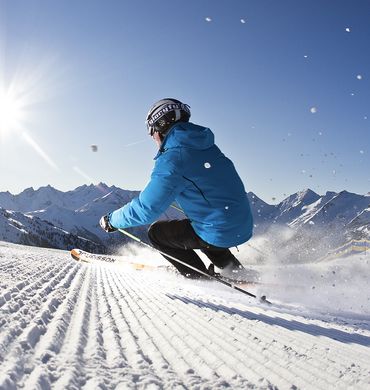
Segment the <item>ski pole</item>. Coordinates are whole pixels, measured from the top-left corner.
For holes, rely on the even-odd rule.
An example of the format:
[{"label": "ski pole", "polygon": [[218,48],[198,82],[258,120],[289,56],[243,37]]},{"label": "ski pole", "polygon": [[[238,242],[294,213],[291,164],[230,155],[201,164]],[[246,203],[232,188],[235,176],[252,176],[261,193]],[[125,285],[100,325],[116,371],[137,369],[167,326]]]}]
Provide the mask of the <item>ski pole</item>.
[{"label": "ski pole", "polygon": [[130,233],[123,229],[118,229],[118,231],[134,240],[143,245],[160,253],[165,256],[166,256],[180,264],[181,264],[211,279],[221,283],[229,287],[249,296],[259,300],[259,301],[264,303],[271,304],[271,302],[266,299],[264,295],[259,298],[255,295],[243,289],[232,283],[209,274],[198,269],[170,255],[169,255],[162,251],[141,240],[140,238]]}]

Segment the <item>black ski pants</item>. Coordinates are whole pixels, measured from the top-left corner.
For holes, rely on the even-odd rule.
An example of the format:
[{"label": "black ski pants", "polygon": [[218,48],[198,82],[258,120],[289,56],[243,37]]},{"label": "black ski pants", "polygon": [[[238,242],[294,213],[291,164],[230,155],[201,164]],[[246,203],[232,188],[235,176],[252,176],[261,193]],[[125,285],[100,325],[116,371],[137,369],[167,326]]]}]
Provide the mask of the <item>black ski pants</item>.
[{"label": "black ski pants", "polygon": [[[205,265],[194,249],[200,249],[216,267],[223,269],[227,266],[239,267],[240,263],[231,252],[228,248],[223,248],[211,245],[200,238],[195,232],[191,225],[190,220],[184,219],[182,220],[158,221],[151,225],[148,231],[148,235],[153,247],[190,265],[204,272],[208,273]],[[188,277],[200,277],[199,273],[179,263],[164,255],[163,255],[170,263],[174,265],[181,274]]]}]

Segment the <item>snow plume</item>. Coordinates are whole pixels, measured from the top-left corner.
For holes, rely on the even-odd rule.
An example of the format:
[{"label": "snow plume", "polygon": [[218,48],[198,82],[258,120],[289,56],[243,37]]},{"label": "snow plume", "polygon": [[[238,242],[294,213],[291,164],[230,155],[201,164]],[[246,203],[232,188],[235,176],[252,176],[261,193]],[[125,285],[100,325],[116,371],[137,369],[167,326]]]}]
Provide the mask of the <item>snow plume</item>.
[{"label": "snow plume", "polygon": [[259,289],[272,300],[279,301],[299,307],[303,307],[312,312],[344,316],[348,313],[355,313],[359,316],[370,316],[370,281],[368,277],[370,273],[370,253],[360,254],[333,260],[323,260],[329,249],[335,245],[335,237],[329,238],[319,231],[314,234],[308,230],[303,234],[286,227],[276,226],[263,235],[255,237],[239,248],[239,252],[233,249],[233,252],[243,265],[258,272],[261,285]]},{"label": "snow plume", "polygon": [[332,227],[332,233],[329,235],[327,230],[320,229],[316,225],[313,229],[309,226],[306,228],[301,228],[297,231],[285,225],[272,225],[266,232],[260,235],[256,235],[249,241],[238,248],[234,253],[243,264],[264,264],[268,265],[275,264],[290,264],[303,263],[315,261],[327,255],[330,250],[338,246],[338,234]]},{"label": "snow plume", "polygon": [[125,263],[129,262],[130,263],[137,263],[151,265],[153,266],[168,265],[168,264],[159,253],[145,246],[134,243],[124,245],[117,250],[117,254],[119,255],[120,262]]},{"label": "snow plume", "polygon": [[370,316],[370,282],[367,277],[370,273],[370,255],[356,255],[350,257],[329,261],[314,263],[283,265],[266,266],[258,268],[262,283],[266,283],[266,291],[271,299],[274,298],[287,303],[297,304],[313,311],[344,316],[348,313],[355,313],[359,315]]}]

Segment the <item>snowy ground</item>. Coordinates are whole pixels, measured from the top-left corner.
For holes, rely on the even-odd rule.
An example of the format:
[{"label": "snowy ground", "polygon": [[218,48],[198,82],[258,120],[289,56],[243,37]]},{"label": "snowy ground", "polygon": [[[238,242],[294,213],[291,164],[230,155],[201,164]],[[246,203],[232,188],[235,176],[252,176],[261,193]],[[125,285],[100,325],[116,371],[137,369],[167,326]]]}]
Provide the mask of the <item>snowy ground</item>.
[{"label": "snowy ground", "polygon": [[[363,283],[368,276],[347,273],[354,269],[362,273],[369,270],[368,259],[361,258],[311,267],[305,266],[291,267],[288,272],[273,264],[259,271],[275,286],[250,290],[259,294],[265,292],[277,306],[266,307],[253,300],[215,282],[193,282],[163,271],[138,271],[116,264],[90,265],[75,263],[67,252],[0,243],[0,389],[67,389],[128,389],[216,389],[220,388],[339,389],[370,389],[370,307]],[[293,287],[281,287],[287,283]],[[341,311],[341,301],[345,307]]]}]

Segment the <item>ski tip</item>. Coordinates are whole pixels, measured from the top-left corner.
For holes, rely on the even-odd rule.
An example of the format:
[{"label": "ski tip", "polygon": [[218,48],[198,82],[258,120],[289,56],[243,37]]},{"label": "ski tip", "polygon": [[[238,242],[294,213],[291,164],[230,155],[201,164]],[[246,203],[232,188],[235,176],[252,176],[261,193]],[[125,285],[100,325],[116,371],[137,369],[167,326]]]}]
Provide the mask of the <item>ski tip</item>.
[{"label": "ski tip", "polygon": [[81,260],[80,255],[81,253],[79,249],[72,249],[70,252],[71,255],[74,260],[79,261]]}]

